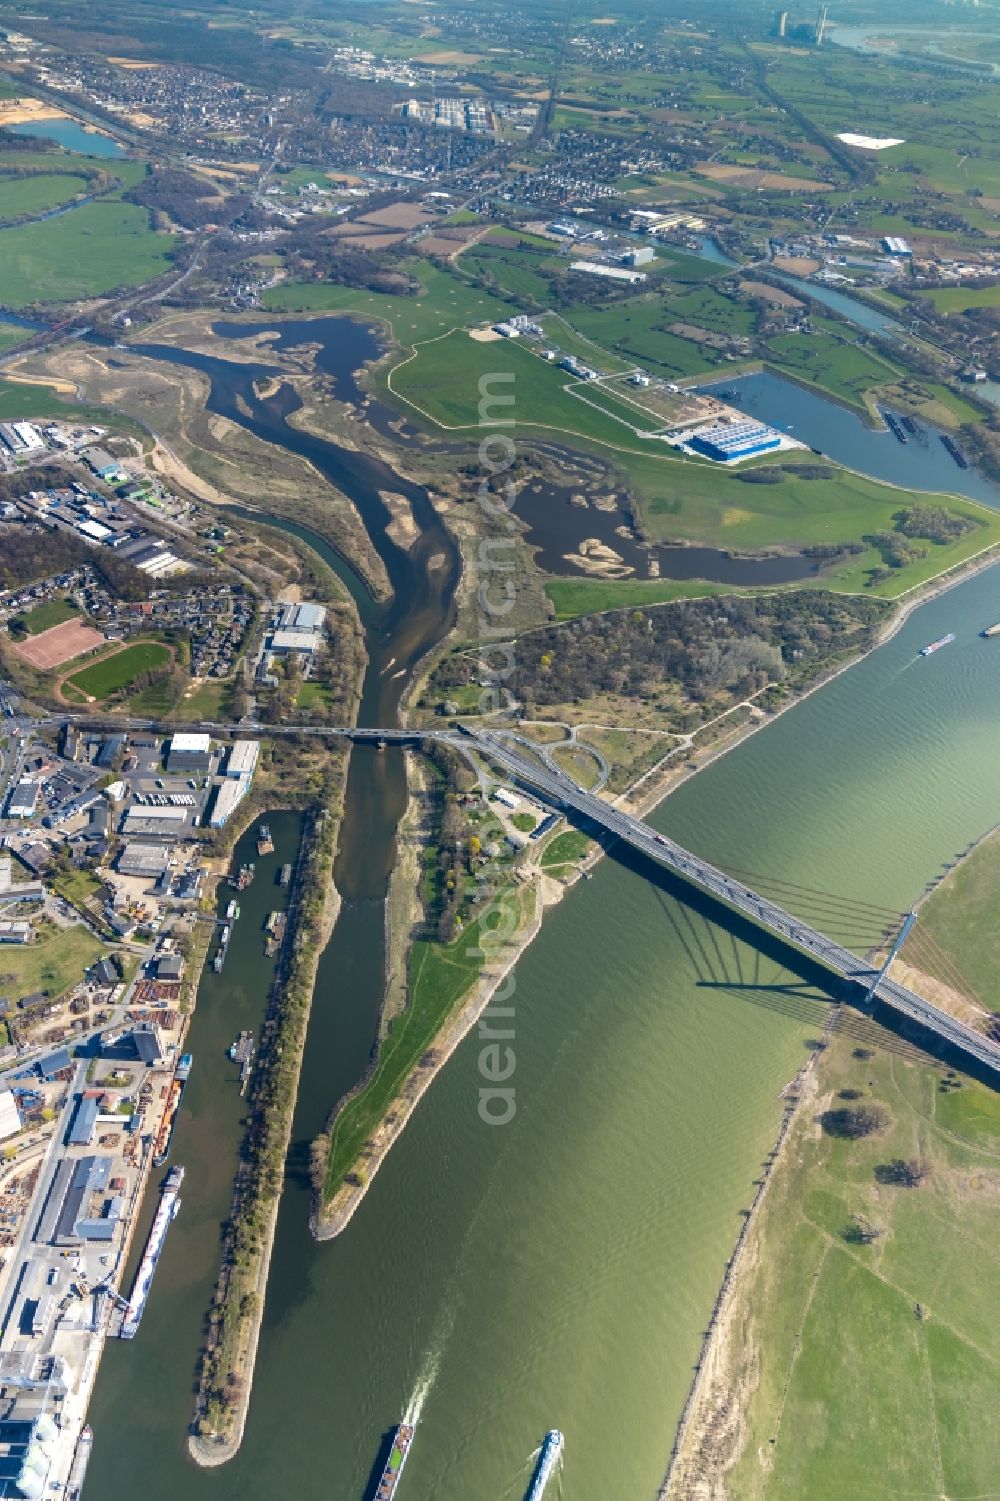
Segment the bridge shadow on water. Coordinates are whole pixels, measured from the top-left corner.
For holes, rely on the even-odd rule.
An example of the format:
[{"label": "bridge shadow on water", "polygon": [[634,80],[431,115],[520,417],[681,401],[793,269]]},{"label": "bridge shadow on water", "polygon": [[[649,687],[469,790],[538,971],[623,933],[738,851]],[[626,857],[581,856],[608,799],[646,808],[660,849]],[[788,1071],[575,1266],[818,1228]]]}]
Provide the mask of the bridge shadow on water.
[{"label": "bridge shadow on water", "polygon": [[[601,841],[608,858],[655,886],[664,920],[672,928],[692,968],[699,988],[730,993],[735,999],[823,1029],[827,1022],[831,1002],[843,1003],[836,1030],[862,1046],[885,1049],[911,1061],[930,1058],[944,1069],[955,1069],[996,1089],[999,1083],[995,1073],[916,1022],[881,1002],[866,1007],[861,986],[838,976],[778,936],[634,848],[617,840],[609,845],[604,829]],[[765,971],[769,965],[790,977],[769,979]],[[592,837],[595,830],[581,822]]]}]

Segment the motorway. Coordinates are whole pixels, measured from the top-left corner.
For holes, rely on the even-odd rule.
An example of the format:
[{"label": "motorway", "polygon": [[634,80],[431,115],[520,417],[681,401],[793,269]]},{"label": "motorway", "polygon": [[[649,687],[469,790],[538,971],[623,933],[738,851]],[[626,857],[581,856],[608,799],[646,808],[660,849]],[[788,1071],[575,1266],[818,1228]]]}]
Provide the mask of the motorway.
[{"label": "motorway", "polygon": [[[495,734],[469,734],[464,739],[516,782],[558,810],[576,813],[592,824],[598,824],[631,847],[675,872],[833,971],[868,992],[879,974],[859,957],[781,907],[632,816],[579,787],[568,775],[528,759]],[[994,1072],[1000,1074],[1000,1047],[887,976],[877,987],[878,999]]]}]

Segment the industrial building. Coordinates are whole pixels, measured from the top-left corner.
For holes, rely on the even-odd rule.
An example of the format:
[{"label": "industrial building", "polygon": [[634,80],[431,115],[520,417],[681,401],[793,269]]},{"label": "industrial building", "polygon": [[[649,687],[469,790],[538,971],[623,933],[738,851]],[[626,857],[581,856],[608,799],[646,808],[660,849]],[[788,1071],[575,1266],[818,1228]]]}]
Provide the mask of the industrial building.
[{"label": "industrial building", "polygon": [[30,923],[25,921],[0,920],[0,943],[24,944],[30,941],[32,932]]},{"label": "industrial building", "polygon": [[260,741],[236,741],[230,749],[225,772],[226,777],[234,780],[252,779],[258,762],[260,747]]},{"label": "industrial building", "polygon": [[8,817],[26,819],[31,818],[34,814],[37,806],[39,789],[37,783],[29,778],[25,778],[18,782],[13,788],[9,794],[5,811]]},{"label": "industrial building", "polygon": [[625,269],[594,262],[582,261],[575,261],[570,264],[570,270],[575,272],[591,274],[622,282],[633,284],[644,282],[647,278],[645,273]]},{"label": "industrial building", "polygon": [[15,1097],[10,1089],[0,1090],[0,1141],[6,1140],[19,1132],[22,1124]]},{"label": "industrial building", "polygon": [[[299,602],[285,606],[277,622],[278,628],[283,630],[313,632],[321,631],[326,615],[326,607],[315,603],[307,602]],[[518,320],[511,320],[516,325]]]},{"label": "industrial building", "polygon": [[641,246],[625,252],[621,258],[623,265],[635,267],[652,263],[655,259],[655,252],[651,246]]},{"label": "industrial building", "polygon": [[168,853],[162,846],[141,843],[137,841],[125,845],[118,857],[116,867],[120,874],[157,879],[168,866]]},{"label": "industrial building", "polygon": [[211,770],[211,741],[208,733],[190,732],[177,732],[171,739],[168,751],[167,765],[168,771],[205,772]]},{"label": "industrial building", "polygon": [[99,1101],[96,1095],[82,1095],[79,1099],[67,1136],[67,1145],[85,1147],[91,1144],[99,1112]]},{"label": "industrial building", "polygon": [[231,816],[250,788],[250,779],[242,778],[240,779],[227,779],[221,783],[217,789],[209,821],[212,828],[220,828],[225,826]]},{"label": "industrial building", "polygon": [[105,1196],[114,1160],[105,1154],[76,1158],[66,1157],[60,1162],[40,1220],[36,1239],[58,1245],[78,1245],[80,1241],[109,1242],[113,1239],[122,1214],[122,1200],[116,1196]]},{"label": "industrial building", "polygon": [[273,633],[268,648],[273,654],[284,655],[299,653],[312,656],[317,652],[321,643],[321,638],[317,632],[278,629]]},{"label": "industrial building", "polygon": [[153,834],[173,839],[178,837],[189,816],[190,808],[182,806],[169,805],[164,807],[152,805],[135,805],[127,810],[122,821],[121,832],[126,835],[137,833]]},{"label": "industrial building", "polygon": [[50,1414],[40,1410],[31,1419],[6,1418],[0,1421],[0,1498],[40,1498],[45,1494],[59,1436],[59,1430]]},{"label": "industrial building", "polygon": [[690,448],[718,462],[730,463],[775,450],[782,445],[782,433],[758,422],[744,421],[714,427],[695,433],[689,440]]}]

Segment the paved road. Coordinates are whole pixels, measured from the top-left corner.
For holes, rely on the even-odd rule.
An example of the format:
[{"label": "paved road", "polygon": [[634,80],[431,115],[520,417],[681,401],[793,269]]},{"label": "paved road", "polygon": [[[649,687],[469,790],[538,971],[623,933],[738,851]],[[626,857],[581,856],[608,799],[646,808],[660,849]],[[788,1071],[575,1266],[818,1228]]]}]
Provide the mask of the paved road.
[{"label": "paved road", "polygon": [[[481,734],[469,737],[478,749],[515,781],[558,808],[577,812],[589,821],[600,824],[619,839],[720,899],[838,974],[868,990],[878,974],[862,959],[781,907],[648,826],[643,821],[585,792],[566,775],[528,759],[497,735]],[[1000,1047],[889,977],[878,986],[878,998],[988,1068],[1000,1074]]]}]

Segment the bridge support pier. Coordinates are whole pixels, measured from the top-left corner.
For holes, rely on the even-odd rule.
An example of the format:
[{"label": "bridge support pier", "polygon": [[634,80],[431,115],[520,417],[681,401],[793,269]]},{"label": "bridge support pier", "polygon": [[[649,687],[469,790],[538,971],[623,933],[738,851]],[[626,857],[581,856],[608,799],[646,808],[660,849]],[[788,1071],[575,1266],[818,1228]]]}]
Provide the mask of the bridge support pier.
[{"label": "bridge support pier", "polygon": [[912,909],[904,919],[899,932],[882,967],[868,989],[865,996],[865,1005],[869,1007],[873,1004],[878,987],[888,974],[891,966],[901,949],[917,919],[917,913]]}]

